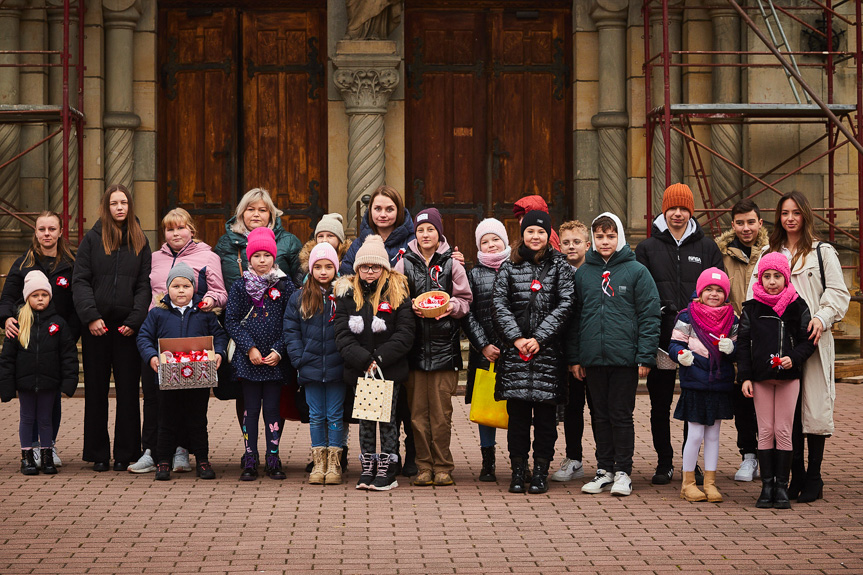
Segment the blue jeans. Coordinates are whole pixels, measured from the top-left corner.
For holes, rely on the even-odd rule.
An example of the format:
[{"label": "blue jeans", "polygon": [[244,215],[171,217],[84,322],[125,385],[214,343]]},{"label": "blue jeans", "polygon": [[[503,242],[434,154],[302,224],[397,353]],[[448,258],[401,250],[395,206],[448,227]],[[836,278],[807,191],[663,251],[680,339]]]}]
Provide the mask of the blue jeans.
[{"label": "blue jeans", "polygon": [[309,409],[310,434],[312,447],[342,447],[344,430],[343,409],[345,394],[345,384],[341,381],[336,382],[316,383],[304,383],[306,394],[306,399]]},{"label": "blue jeans", "polygon": [[478,426],[480,439],[480,446],[484,448],[487,447],[494,447],[496,444],[496,428],[483,425],[479,424]]}]

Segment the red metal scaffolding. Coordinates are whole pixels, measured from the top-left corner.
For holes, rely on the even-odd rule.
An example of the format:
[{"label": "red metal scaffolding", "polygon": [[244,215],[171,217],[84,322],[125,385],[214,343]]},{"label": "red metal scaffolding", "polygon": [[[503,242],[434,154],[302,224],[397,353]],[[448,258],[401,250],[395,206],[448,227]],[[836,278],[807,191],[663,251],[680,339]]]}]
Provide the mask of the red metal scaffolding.
[{"label": "red metal scaffolding", "polygon": [[[644,22],[646,143],[649,160],[646,165],[647,213],[647,232],[649,236],[652,222],[653,176],[652,154],[655,129],[659,126],[665,153],[664,175],[665,187],[671,184],[672,134],[679,134],[686,144],[690,162],[705,208],[697,211],[702,224],[715,233],[719,230],[719,217],[731,210],[732,200],[755,197],[768,190],[780,195],[785,193],[777,187],[785,180],[826,156],[828,165],[828,207],[816,210],[816,218],[827,225],[831,243],[837,233],[848,238],[860,251],[863,227],[858,211],[863,203],[863,56],[863,40],[861,33],[861,0],[844,0],[835,4],[832,0],[806,0],[798,6],[774,6],[770,0],[760,0],[799,24],[824,43],[826,50],[808,51],[783,51],[765,35],[750,15],[759,6],[742,6],[735,0],[716,0],[716,7],[731,7],[767,48],[761,51],[707,51],[671,50],[669,43],[669,12],[697,8],[702,11],[713,6],[669,6],[669,0],[644,0],[642,9]],[[671,69],[675,67],[702,69],[722,66],[746,68],[784,68],[789,79],[804,90],[813,103],[788,104],[768,103],[671,103]],[[754,174],[696,138],[693,125],[732,124],[744,125],[777,124],[824,124],[826,133],[762,174]],[[856,208],[836,208],[834,195],[835,173],[835,152],[848,144],[857,149],[858,204]],[[702,153],[710,154],[713,162],[724,162],[745,176],[744,185],[716,202],[702,159]],[[834,103],[834,78],[837,64],[853,58],[856,77],[856,101],[851,103]],[[810,57],[798,67],[821,68],[826,79],[826,97],[812,89],[800,76],[795,57]],[[855,45],[844,50],[834,45],[834,21],[854,31]],[[856,236],[835,224],[836,212],[857,210],[858,229]],[[656,10],[661,11],[662,48],[656,54],[651,51],[651,17]],[[773,176],[777,171],[823,142],[827,144],[818,155],[779,177]],[[651,101],[651,85],[656,69],[661,69],[664,101],[657,103]],[[854,2],[854,20],[836,11],[841,5]],[[817,15],[824,21],[824,30],[810,24],[805,18]],[[740,62],[718,62],[715,56],[739,56]],[[774,56],[774,62],[749,61],[757,56]],[[863,268],[858,257],[857,276],[863,287]]]},{"label": "red metal scaffolding", "polygon": [[[0,105],[0,124],[15,124],[42,123],[55,124],[59,127],[20,153],[0,164],[0,169],[5,168],[57,136],[62,137],[62,220],[64,234],[68,240],[70,225],[69,203],[70,183],[70,134],[74,128],[79,158],[77,176],[78,199],[77,226],[78,242],[83,238],[83,167],[80,157],[83,153],[84,101],[84,1],[64,0],[62,8],[46,6],[31,8],[27,10],[63,10],[63,42],[59,50],[0,50],[0,56],[15,56],[16,62],[0,62],[0,67],[33,68],[62,68],[62,98],[60,104],[42,105],[33,105],[25,103]],[[14,218],[31,228],[35,227],[32,212],[23,212],[5,200],[0,200],[0,213]],[[77,17],[77,58],[73,59],[71,42],[72,18]],[[70,105],[70,89],[77,89],[77,108]],[[77,71],[77,86],[70,86],[70,70]],[[4,6],[5,0],[0,0],[0,10],[22,10],[17,7]]]}]

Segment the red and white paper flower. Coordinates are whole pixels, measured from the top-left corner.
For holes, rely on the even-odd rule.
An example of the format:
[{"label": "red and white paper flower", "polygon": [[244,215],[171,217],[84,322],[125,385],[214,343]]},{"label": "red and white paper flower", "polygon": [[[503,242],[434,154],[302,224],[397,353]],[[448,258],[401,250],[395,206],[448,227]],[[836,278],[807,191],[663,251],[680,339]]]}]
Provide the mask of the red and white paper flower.
[{"label": "red and white paper flower", "polygon": [[193,373],[193,369],[192,367],[187,365],[183,367],[180,371],[181,375],[185,378],[187,378],[191,377]]},{"label": "red and white paper flower", "polygon": [[275,301],[276,300],[281,297],[281,292],[276,288],[274,287],[269,289],[268,294],[270,298],[271,299]]},{"label": "red and white paper flower", "polygon": [[58,333],[60,329],[60,328],[59,324],[53,323],[49,326],[48,331],[49,335],[54,335]]},{"label": "red and white paper flower", "polygon": [[66,277],[62,276],[59,276],[56,280],[55,282],[57,286],[64,288],[68,288],[69,286],[69,281]]}]

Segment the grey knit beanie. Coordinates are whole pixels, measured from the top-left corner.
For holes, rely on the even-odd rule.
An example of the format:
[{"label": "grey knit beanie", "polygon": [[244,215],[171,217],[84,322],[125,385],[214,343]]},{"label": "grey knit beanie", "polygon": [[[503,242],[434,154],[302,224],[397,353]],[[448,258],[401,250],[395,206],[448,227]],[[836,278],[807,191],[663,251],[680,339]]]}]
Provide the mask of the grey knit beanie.
[{"label": "grey knit beanie", "polygon": [[316,238],[320,232],[330,232],[337,236],[341,242],[345,242],[345,234],[343,226],[343,218],[341,214],[335,213],[330,213],[323,216],[315,228],[314,237]]},{"label": "grey knit beanie", "polygon": [[193,269],[187,264],[183,262],[179,262],[171,268],[168,274],[166,288],[169,288],[173,280],[179,277],[188,279],[194,288],[195,286],[195,275]]}]

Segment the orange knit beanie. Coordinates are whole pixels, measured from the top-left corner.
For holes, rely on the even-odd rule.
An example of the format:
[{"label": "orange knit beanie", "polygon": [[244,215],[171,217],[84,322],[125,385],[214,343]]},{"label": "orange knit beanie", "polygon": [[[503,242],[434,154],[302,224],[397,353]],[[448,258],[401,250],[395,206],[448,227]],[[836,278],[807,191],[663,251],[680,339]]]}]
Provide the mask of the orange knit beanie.
[{"label": "orange knit beanie", "polygon": [[693,194],[690,188],[686,184],[680,183],[674,183],[667,188],[663,194],[662,213],[664,214],[670,209],[677,207],[681,207],[687,209],[694,216],[694,203]]}]

